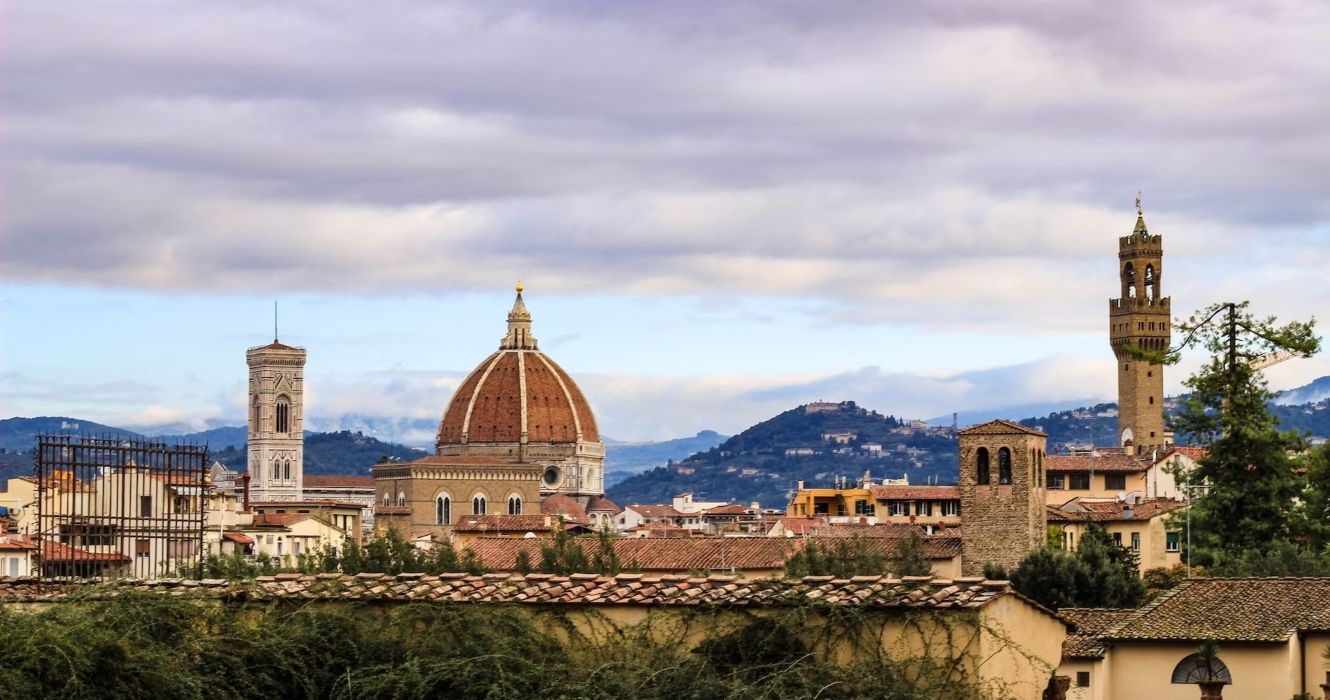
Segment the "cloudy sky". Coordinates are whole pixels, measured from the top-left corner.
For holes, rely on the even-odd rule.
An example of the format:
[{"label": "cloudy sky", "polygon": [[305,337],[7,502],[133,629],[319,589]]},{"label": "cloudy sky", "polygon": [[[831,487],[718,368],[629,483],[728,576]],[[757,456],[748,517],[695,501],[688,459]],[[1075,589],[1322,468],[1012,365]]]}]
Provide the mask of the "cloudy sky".
[{"label": "cloudy sky", "polygon": [[[1131,232],[1140,189],[1150,230],[1166,239],[1164,286],[1180,315],[1218,300],[1252,299],[1254,310],[1286,318],[1325,317],[1330,288],[1330,80],[1330,7],[1321,2],[731,2],[209,2],[61,3],[9,0],[0,16],[0,415],[70,415],[137,427],[239,423],[243,416],[244,348],[271,339],[272,299],[281,299],[281,339],[310,349],[308,411],[316,428],[346,424],[356,417],[435,419],[460,378],[498,344],[515,279],[523,279],[541,346],[580,380],[608,436],[659,439],[711,428],[732,432],[801,401],[841,398],[907,417],[1114,397],[1105,300],[1116,293],[1116,237]],[[1289,388],[1330,372],[1330,361],[1317,357],[1271,369],[1271,384]],[[1173,392],[1195,359],[1168,377]]]}]

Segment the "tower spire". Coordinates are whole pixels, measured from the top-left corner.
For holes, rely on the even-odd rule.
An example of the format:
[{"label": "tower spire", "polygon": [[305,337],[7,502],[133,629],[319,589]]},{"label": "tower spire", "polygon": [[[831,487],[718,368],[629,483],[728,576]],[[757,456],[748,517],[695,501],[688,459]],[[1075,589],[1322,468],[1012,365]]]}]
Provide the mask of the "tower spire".
[{"label": "tower spire", "polygon": [[531,316],[524,303],[523,296],[524,286],[520,280],[516,285],[516,297],[513,305],[507,317],[508,327],[508,333],[501,342],[500,349],[507,350],[523,349],[528,350],[537,350],[537,341],[531,334]]},{"label": "tower spire", "polygon": [[274,299],[274,343],[278,343],[278,301]]},{"label": "tower spire", "polygon": [[1139,189],[1135,202],[1136,209],[1138,214],[1138,219],[1132,235],[1143,236],[1148,235],[1148,231],[1143,218],[1143,213],[1141,192]]}]

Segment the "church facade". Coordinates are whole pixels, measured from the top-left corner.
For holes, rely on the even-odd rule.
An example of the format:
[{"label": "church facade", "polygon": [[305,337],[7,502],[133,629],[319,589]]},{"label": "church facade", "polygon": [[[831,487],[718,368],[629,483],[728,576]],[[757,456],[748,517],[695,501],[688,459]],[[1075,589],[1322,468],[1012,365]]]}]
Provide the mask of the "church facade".
[{"label": "church facade", "polygon": [[572,377],[538,348],[520,283],[507,319],[508,329],[496,352],[485,358],[461,383],[445,409],[437,434],[435,454],[412,462],[383,461],[373,467],[376,489],[375,523],[395,527],[406,534],[447,533],[462,519],[482,515],[540,514],[540,498],[556,494],[568,496],[584,507],[604,492],[604,448],[591,407]]}]

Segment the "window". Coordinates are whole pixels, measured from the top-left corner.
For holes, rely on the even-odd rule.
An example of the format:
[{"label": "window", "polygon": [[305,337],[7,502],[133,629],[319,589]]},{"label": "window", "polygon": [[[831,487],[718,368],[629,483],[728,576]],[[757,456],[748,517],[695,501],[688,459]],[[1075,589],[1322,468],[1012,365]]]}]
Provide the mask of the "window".
[{"label": "window", "polygon": [[446,496],[441,496],[436,499],[436,524],[450,524],[451,520],[451,499]]},{"label": "window", "polygon": [[290,425],[289,415],[290,411],[290,401],[284,394],[278,398],[276,406],[276,426],[275,431],[278,433],[288,433]]},{"label": "window", "polygon": [[1131,549],[1136,552],[1140,551],[1140,532],[1131,532],[1130,535]]},{"label": "window", "polygon": [[188,513],[190,510],[190,502],[188,497],[184,496],[177,496],[174,500],[174,509],[176,513]]},{"label": "window", "polygon": [[1011,450],[1006,447],[1001,447],[998,452],[999,470],[999,484],[1012,484],[1012,461]]},{"label": "window", "polygon": [[406,507],[406,496],[404,492],[399,492],[397,499],[397,503],[398,507]]},{"label": "window", "polygon": [[1050,474],[1048,477],[1048,488],[1051,489],[1061,490],[1066,488],[1065,481],[1065,475],[1061,474]]},{"label": "window", "polygon": [[814,507],[813,511],[814,515],[829,515],[829,505],[824,502],[817,502],[819,503],[814,503]]},{"label": "window", "polygon": [[941,502],[941,516],[960,516],[960,502],[957,500],[950,500]]},{"label": "window", "polygon": [[931,501],[917,501],[915,504],[915,514],[922,516],[932,516],[933,512],[932,503]]},{"label": "window", "polygon": [[855,515],[860,516],[871,516],[875,515],[875,505],[869,501],[861,499],[855,500]]},{"label": "window", "polygon": [[473,499],[473,515],[482,515],[486,514],[487,504],[487,499],[481,495],[476,495]]},{"label": "window", "polygon": [[1086,671],[1078,671],[1076,674],[1076,687],[1088,687],[1090,684],[1090,672]]},{"label": "window", "polygon": [[150,556],[151,551],[150,540],[144,539],[137,539],[135,542],[135,556],[139,558],[146,558]]},{"label": "window", "polygon": [[888,513],[892,516],[908,516],[910,513],[910,505],[908,501],[898,501],[894,500],[888,502]]},{"label": "window", "polygon": [[520,497],[512,496],[508,499],[508,515],[522,515],[522,503]]},{"label": "window", "polygon": [[250,425],[252,432],[258,433],[259,431],[260,409],[259,398],[257,394],[252,397],[252,401],[250,411]]},{"label": "window", "polygon": [[1180,552],[1180,533],[1173,531],[1166,533],[1166,552]]},{"label": "window", "polygon": [[141,495],[139,501],[139,505],[140,517],[152,517],[152,497],[149,495]]},{"label": "window", "polygon": [[1088,490],[1090,487],[1090,480],[1088,474],[1071,474],[1069,477],[1069,488],[1072,490]]},{"label": "window", "polygon": [[283,477],[286,481],[291,479],[291,460],[284,461],[283,470]]},{"label": "window", "polygon": [[990,483],[990,460],[987,448],[981,447],[977,450],[976,461],[976,483],[982,485],[986,485]]},{"label": "window", "polygon": [[388,507],[391,502],[391,498],[388,492],[385,491],[382,496],[383,506]]},{"label": "window", "polygon": [[1125,490],[1126,486],[1126,476],[1123,474],[1106,474],[1104,477],[1105,488],[1109,490]]},{"label": "window", "polygon": [[1112,533],[1112,538],[1114,542],[1118,547],[1122,547],[1122,534],[1119,532]]}]

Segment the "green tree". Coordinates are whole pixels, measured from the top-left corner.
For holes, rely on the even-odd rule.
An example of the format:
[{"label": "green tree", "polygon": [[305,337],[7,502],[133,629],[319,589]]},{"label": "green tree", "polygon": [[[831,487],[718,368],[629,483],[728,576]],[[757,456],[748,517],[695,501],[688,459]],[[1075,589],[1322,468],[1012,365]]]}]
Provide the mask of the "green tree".
[{"label": "green tree", "polygon": [[1138,574],[1138,561],[1134,552],[1117,544],[1101,526],[1091,523],[1081,537],[1076,551],[1072,553],[1057,549],[1044,548],[1028,554],[1011,574],[1012,585],[1019,592],[1051,608],[1074,607],[1135,608],[1145,600],[1146,589]]},{"label": "green tree", "polygon": [[891,572],[898,576],[917,576],[930,575],[932,571],[931,562],[923,551],[923,540],[917,532],[912,532],[910,536],[900,539],[897,543],[895,550],[889,558],[889,567]]},{"label": "green tree", "polygon": [[1299,532],[1306,540],[1313,551],[1324,552],[1330,544],[1330,443],[1326,443],[1304,455],[1301,466],[1305,469],[1305,481],[1295,516]]},{"label": "green tree", "polygon": [[1288,453],[1302,445],[1298,434],[1279,430],[1277,418],[1267,408],[1273,395],[1259,371],[1261,361],[1280,352],[1307,357],[1319,350],[1320,340],[1314,333],[1314,321],[1277,324],[1276,318],[1254,318],[1245,302],[1217,304],[1198,312],[1177,328],[1185,337],[1179,345],[1162,353],[1139,352],[1145,360],[1176,363],[1182,350],[1198,344],[1212,355],[1207,363],[1184,383],[1190,392],[1170,422],[1175,431],[1186,434],[1210,448],[1188,482],[1209,486],[1192,501],[1192,541],[1195,561],[1205,565],[1291,537],[1294,528],[1292,503],[1301,490]]},{"label": "green tree", "polygon": [[868,538],[856,537],[839,538],[808,538],[785,560],[785,575],[796,579],[805,576],[834,576],[838,578],[847,578],[858,575],[879,575],[887,573],[892,567],[888,557],[879,546]]}]

